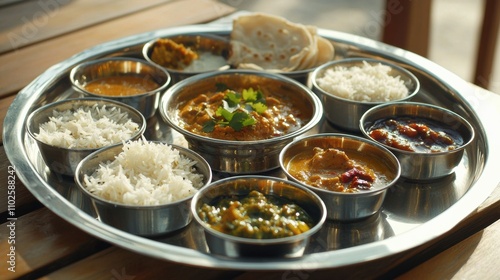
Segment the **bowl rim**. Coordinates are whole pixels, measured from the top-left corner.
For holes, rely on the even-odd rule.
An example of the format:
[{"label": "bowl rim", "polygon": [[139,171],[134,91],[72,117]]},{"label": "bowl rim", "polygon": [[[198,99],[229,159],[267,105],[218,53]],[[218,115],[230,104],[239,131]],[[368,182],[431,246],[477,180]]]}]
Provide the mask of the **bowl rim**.
[{"label": "bowl rim", "polygon": [[[323,116],[323,107],[321,101],[317,95],[312,92],[309,88],[293,79],[277,73],[263,72],[252,70],[231,69],[229,70],[219,71],[203,73],[189,77],[171,86],[164,94],[161,99],[159,108],[160,114],[165,122],[174,129],[185,137],[215,144],[229,145],[233,145],[237,146],[244,145],[260,144],[262,145],[285,141],[291,139],[308,131],[318,124]],[[228,140],[214,138],[201,135],[191,132],[179,126],[177,122],[173,120],[170,115],[173,114],[167,106],[174,93],[178,90],[193,83],[218,76],[235,76],[238,75],[246,75],[261,76],[266,78],[284,82],[293,86],[305,92],[313,105],[311,118],[302,126],[298,129],[280,136],[266,139],[246,141]]]},{"label": "bowl rim", "polygon": [[[235,242],[244,244],[259,245],[271,245],[288,243],[303,240],[313,235],[321,229],[326,220],[327,212],[326,206],[323,200],[315,193],[311,190],[295,182],[281,178],[262,175],[239,175],[237,176],[229,177],[211,183],[200,189],[194,196],[190,206],[192,215],[194,219],[204,230],[211,234],[227,241]],[[206,223],[201,220],[197,212],[197,202],[202,194],[207,191],[222,184],[233,181],[242,180],[248,180],[246,179],[269,180],[284,183],[290,185],[294,188],[298,188],[305,192],[316,200],[319,203],[315,203],[321,211],[321,215],[315,225],[307,231],[296,235],[278,238],[259,239],[240,237],[220,232],[206,225]]]},{"label": "bowl rim", "polygon": [[[364,113],[360,119],[359,127],[362,134],[369,139],[378,143],[394,153],[395,152],[404,155],[415,155],[433,157],[457,153],[462,151],[475,140],[475,131],[470,122],[458,114],[446,108],[436,105],[420,102],[389,102],[391,103],[382,104],[372,107]],[[402,150],[379,142],[375,140],[368,135],[368,131],[366,131],[365,126],[366,119],[373,113],[388,107],[394,107],[421,107],[428,108],[432,110],[439,111],[451,116],[461,122],[464,127],[466,127],[470,134],[468,141],[463,141],[465,142],[454,150],[435,152],[431,153],[426,152],[408,151]],[[422,116],[421,118],[439,122],[441,121]],[[408,116],[419,117],[418,115],[405,114],[400,116]]]},{"label": "bowl rim", "polygon": [[[312,89],[320,91],[320,94],[323,94],[327,96],[346,103],[355,104],[359,104],[363,105],[372,106],[380,104],[384,104],[388,102],[399,102],[408,100],[412,98],[417,95],[420,90],[420,82],[418,78],[410,71],[400,66],[388,61],[380,59],[373,58],[351,57],[337,60],[333,60],[322,65],[316,68],[311,74],[310,81],[311,81]],[[353,62],[357,62],[361,63],[365,61],[372,65],[380,63],[395,69],[404,74],[411,80],[415,87],[411,93],[409,88],[409,91],[408,95],[402,98],[397,99],[388,101],[360,101],[344,98],[336,95],[325,90],[317,84],[317,79],[320,73],[321,72],[326,70],[329,68],[337,66],[341,66],[345,63]],[[402,75],[397,75],[398,78]]]},{"label": "bowl rim", "polygon": [[[373,140],[358,136],[342,133],[320,133],[313,135],[306,136],[295,140],[285,146],[280,153],[279,157],[280,167],[287,177],[292,178],[298,183],[311,189],[316,192],[331,195],[331,194],[341,196],[354,196],[358,197],[365,196],[370,196],[385,191],[395,184],[400,179],[402,168],[399,159],[388,149],[379,143]],[[373,146],[381,151],[388,156],[391,160],[395,162],[397,166],[395,175],[392,180],[382,187],[362,191],[353,193],[338,192],[315,187],[299,181],[289,173],[287,168],[284,165],[284,155],[289,148],[299,143],[313,139],[318,139],[320,138],[345,138]]]},{"label": "bowl rim", "polygon": [[181,75],[183,74],[190,75],[194,75],[212,71],[216,71],[220,69],[224,69],[232,67],[227,62],[227,58],[225,58],[226,64],[216,69],[209,70],[203,71],[190,71],[178,70],[163,66],[159,64],[152,60],[149,54],[151,49],[155,44],[158,41],[162,39],[169,39],[178,37],[182,36],[189,37],[198,37],[198,36],[212,39],[224,42],[226,42],[228,47],[228,52],[230,49],[230,42],[227,38],[217,35],[213,34],[193,33],[186,34],[180,34],[156,38],[149,41],[144,44],[142,48],[141,53],[144,59],[150,63],[155,65],[173,74]]},{"label": "bowl rim", "polygon": [[[197,158],[197,164],[202,164],[209,171],[208,174],[203,174],[206,182],[194,193],[191,195],[182,199],[166,203],[155,205],[134,205],[111,201],[104,199],[88,190],[84,185],[84,183],[80,180],[81,170],[87,161],[101,153],[111,149],[123,148],[123,143],[116,145],[103,148],[93,152],[79,162],[75,170],[74,180],[79,189],[87,195],[94,203],[98,202],[110,206],[117,206],[128,209],[137,210],[153,210],[169,206],[173,206],[184,203],[192,199],[196,193],[197,193],[204,187],[208,185],[212,182],[212,171],[208,163],[204,158],[197,153],[191,150],[176,144],[171,144],[161,141],[157,141],[145,140],[149,142],[164,144],[171,146],[172,148],[191,155]],[[117,153],[113,156],[116,157]]]},{"label": "bowl rim", "polygon": [[88,152],[93,151],[104,148],[113,146],[120,145],[123,141],[114,143],[97,148],[70,148],[62,147],[51,145],[40,140],[35,137],[35,133],[31,130],[31,125],[35,116],[42,112],[66,103],[77,104],[82,102],[91,101],[97,102],[94,104],[102,103],[107,106],[111,105],[115,107],[120,109],[124,108],[130,111],[139,116],[140,120],[139,127],[138,131],[129,138],[124,141],[126,141],[139,137],[144,134],[147,126],[147,122],[143,114],[133,107],[129,105],[116,100],[100,98],[90,97],[84,97],[82,98],[73,98],[62,100],[57,101],[43,105],[31,112],[28,116],[26,120],[26,129],[29,135],[38,143],[66,151],[75,152]]},{"label": "bowl rim", "polygon": [[[114,100],[121,100],[130,99],[144,97],[154,95],[165,91],[171,83],[172,79],[170,74],[167,70],[147,61],[144,59],[135,58],[131,57],[118,57],[107,57],[96,59],[91,60],[78,64],[71,69],[69,74],[69,78],[72,86],[79,92],[86,94],[90,96]],[[146,92],[138,94],[122,96],[118,96],[98,94],[92,92],[87,90],[78,83],[76,82],[77,78],[76,75],[79,70],[85,68],[89,66],[103,64],[107,62],[121,62],[119,61],[125,62],[127,61],[145,65],[160,72],[165,75],[166,81],[153,90]]]}]

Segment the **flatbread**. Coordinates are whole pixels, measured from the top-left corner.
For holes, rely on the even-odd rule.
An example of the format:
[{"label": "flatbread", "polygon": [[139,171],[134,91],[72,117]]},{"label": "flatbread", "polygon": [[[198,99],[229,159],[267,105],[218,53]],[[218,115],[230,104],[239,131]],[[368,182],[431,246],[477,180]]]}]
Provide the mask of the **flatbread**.
[{"label": "flatbread", "polygon": [[317,34],[315,27],[293,23],[283,18],[271,15],[258,13],[249,15],[241,16],[234,20],[230,39],[231,49],[231,53],[228,59],[230,64],[239,68],[274,71],[279,72],[287,72],[312,68],[332,59],[334,49],[330,42]]},{"label": "flatbread", "polygon": [[297,68],[297,70],[301,70],[313,68],[332,60],[334,55],[334,48],[330,41],[324,38],[317,34],[317,28],[313,26],[307,26],[308,29],[314,41],[308,56],[304,58],[302,62]]}]

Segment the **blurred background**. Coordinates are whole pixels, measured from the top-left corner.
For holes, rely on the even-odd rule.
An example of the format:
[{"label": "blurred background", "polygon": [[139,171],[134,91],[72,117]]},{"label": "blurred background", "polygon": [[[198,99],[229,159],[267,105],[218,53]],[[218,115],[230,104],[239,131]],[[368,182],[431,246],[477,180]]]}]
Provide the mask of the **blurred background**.
[{"label": "blurred background", "polygon": [[[385,0],[286,0],[218,0],[218,1],[241,10],[270,13],[284,17],[293,22],[314,25],[320,28],[330,29],[362,36],[381,41]],[[467,81],[473,82],[473,78],[484,7],[484,1],[456,0],[432,0],[430,23],[430,38],[429,49],[427,58],[456,74]],[[489,90],[500,94],[500,42],[497,42],[495,60],[489,86]]]}]

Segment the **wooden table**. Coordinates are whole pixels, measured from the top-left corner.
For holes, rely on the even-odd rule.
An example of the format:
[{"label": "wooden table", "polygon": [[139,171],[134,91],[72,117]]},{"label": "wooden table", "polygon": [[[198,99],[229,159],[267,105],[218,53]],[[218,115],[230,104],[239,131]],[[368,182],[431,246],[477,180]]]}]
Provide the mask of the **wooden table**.
[{"label": "wooden table", "polygon": [[[1,237],[0,258],[1,262],[0,279],[9,279],[182,279],[321,279],[326,277],[351,278],[451,279],[496,279],[500,261],[500,184],[493,192],[474,212],[448,232],[425,244],[401,253],[361,264],[338,268],[312,271],[244,271],[201,268],[155,259],[125,250],[98,239],[80,230],[57,216],[37,201],[19,180],[15,180],[15,199],[17,220],[15,224],[15,273],[8,270],[11,230],[7,215],[8,175],[10,165],[2,145],[0,151],[0,193]],[[78,0],[66,1],[24,1],[0,8],[1,23],[0,52],[0,125],[3,132],[3,120],[17,92],[49,67],[89,47],[118,38],[152,30],[187,24],[207,22],[234,12],[233,8],[215,2],[199,0],[173,1],[140,1],[128,0],[116,1]],[[479,88],[485,94],[493,94]]]}]

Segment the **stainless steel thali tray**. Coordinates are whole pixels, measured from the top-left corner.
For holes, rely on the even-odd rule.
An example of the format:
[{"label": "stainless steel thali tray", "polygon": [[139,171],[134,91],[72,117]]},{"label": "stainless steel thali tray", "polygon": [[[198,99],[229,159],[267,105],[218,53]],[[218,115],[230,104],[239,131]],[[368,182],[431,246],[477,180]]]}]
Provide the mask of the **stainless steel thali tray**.
[{"label": "stainless steel thali tray", "polygon": [[[374,216],[355,223],[338,223],[328,222],[319,233],[315,235],[304,257],[296,259],[222,259],[209,254],[202,230],[192,222],[187,228],[171,234],[153,239],[132,235],[102,223],[97,218],[89,202],[76,187],[72,179],[55,175],[49,171],[40,155],[37,147],[25,131],[25,120],[29,113],[44,104],[72,97],[76,94],[71,88],[68,74],[72,67],[84,61],[107,56],[123,56],[140,57],[143,44],[155,38],[181,34],[206,33],[227,36],[232,28],[229,24],[209,24],[177,27],[132,36],[93,47],[53,66],[20,91],[8,111],[4,125],[4,146],[9,159],[16,169],[21,180],[36,198],[55,213],[78,228],[110,243],[148,256],[198,266],[249,270],[304,269],[332,268],[384,257],[418,246],[446,232],[477,208],[500,182],[494,167],[500,165],[500,147],[489,144],[500,137],[495,120],[500,119],[500,98],[482,94],[474,87],[445,69],[426,59],[410,52],[357,36],[333,31],[320,29],[319,34],[331,40],[336,49],[336,58],[349,57],[374,57],[389,60],[411,71],[421,80],[421,91],[414,100],[431,103],[448,108],[468,119],[476,129],[476,137],[454,174],[445,178],[425,183],[414,183],[402,180],[388,192],[382,211]],[[153,117],[148,124],[146,138],[171,142],[179,137],[158,117]],[[315,132],[329,132],[338,131],[325,121],[317,128]]]}]

